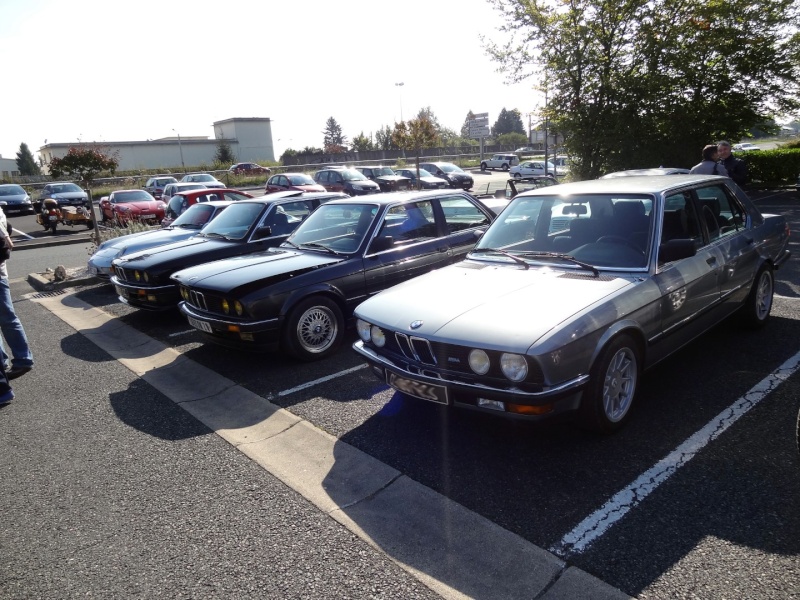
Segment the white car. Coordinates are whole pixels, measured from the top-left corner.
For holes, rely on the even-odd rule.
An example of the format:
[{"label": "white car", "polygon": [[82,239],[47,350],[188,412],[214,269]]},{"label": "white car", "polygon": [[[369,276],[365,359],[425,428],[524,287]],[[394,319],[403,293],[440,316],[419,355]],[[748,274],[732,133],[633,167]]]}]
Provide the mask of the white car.
[{"label": "white car", "polygon": [[547,169],[545,172],[545,162],[542,160],[532,160],[530,161],[525,161],[518,165],[511,167],[510,172],[511,175],[516,178],[531,176],[551,174],[549,175],[556,175],[557,171],[555,165],[550,161],[547,162]]},{"label": "white car", "polygon": [[733,145],[733,150],[743,152],[750,151],[761,150],[761,148],[751,143],[741,143]]},{"label": "white car", "polygon": [[194,183],[200,183],[209,188],[219,188],[223,189],[228,187],[211,175],[206,173],[194,173],[192,174],[188,174],[183,177],[180,182],[183,183],[189,182]]},{"label": "white car", "polygon": [[503,171],[507,171],[512,167],[520,163],[519,157],[515,154],[509,153],[499,153],[493,155],[491,158],[482,160],[480,166],[481,171],[484,171],[488,169],[502,169]]}]

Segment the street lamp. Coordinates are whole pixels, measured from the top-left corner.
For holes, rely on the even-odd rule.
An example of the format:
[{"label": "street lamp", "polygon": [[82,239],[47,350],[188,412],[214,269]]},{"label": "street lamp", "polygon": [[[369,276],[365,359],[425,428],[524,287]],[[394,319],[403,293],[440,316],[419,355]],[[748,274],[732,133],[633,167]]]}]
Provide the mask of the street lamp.
[{"label": "street lamp", "polygon": [[174,131],[177,135],[178,139],[181,162],[184,174],[186,174],[184,159],[182,151],[182,144],[180,134],[173,127],[172,131]]},{"label": "street lamp", "polygon": [[[402,91],[401,89],[399,90],[400,96],[400,109],[401,123],[403,120],[402,99]],[[399,83],[395,83],[395,86],[399,88],[403,88],[401,87],[404,86],[404,82],[397,82]]]}]

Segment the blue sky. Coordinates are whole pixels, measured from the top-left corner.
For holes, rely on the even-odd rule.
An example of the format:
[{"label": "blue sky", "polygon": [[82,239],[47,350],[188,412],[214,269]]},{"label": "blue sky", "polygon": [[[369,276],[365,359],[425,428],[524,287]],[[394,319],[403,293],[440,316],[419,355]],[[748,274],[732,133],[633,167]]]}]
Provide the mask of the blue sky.
[{"label": "blue sky", "polygon": [[349,139],[363,132],[367,135],[400,119],[400,110],[407,119],[427,105],[444,126],[459,130],[469,110],[488,113],[492,124],[502,108],[532,112],[543,103],[530,81],[509,86],[480,46],[479,34],[501,41],[500,17],[485,0],[406,0],[397,3],[372,0],[311,0],[289,3],[260,0],[240,0],[234,3],[197,1],[1,0],[0,5],[0,54],[3,58],[5,90],[0,108],[0,155],[12,159],[23,141],[35,152],[45,142],[145,140],[179,135],[213,137],[212,122],[233,117],[271,117],[277,158],[286,147],[321,146],[326,120],[333,115]]}]

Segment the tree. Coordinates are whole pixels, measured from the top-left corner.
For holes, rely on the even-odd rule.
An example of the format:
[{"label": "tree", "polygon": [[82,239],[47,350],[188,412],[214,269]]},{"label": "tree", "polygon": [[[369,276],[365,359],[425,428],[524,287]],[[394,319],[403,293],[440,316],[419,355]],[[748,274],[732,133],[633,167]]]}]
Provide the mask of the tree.
[{"label": "tree", "polygon": [[542,113],[565,137],[566,148],[571,157],[573,174],[590,179],[610,170],[660,165],[687,166],[696,163],[703,145],[721,138],[740,139],[748,130],[777,113],[792,113],[800,103],[800,58],[796,0],[742,0],[734,4],[696,0],[623,0],[615,4],[597,0],[566,0],[557,4],[521,0],[490,0],[504,15],[507,41],[501,45],[485,41],[485,48],[512,82],[534,77],[546,100]]},{"label": "tree", "polygon": [[491,130],[492,136],[495,137],[509,133],[520,133],[524,134],[525,132],[520,113],[517,109],[515,109],[508,111],[504,108],[503,108]]},{"label": "tree", "polygon": [[215,162],[216,162],[222,165],[229,165],[235,162],[235,157],[228,142],[223,138],[218,141],[215,156]]},{"label": "tree", "polygon": [[90,146],[84,145],[70,147],[66,155],[61,158],[53,157],[48,165],[50,175],[54,180],[65,176],[71,179],[80,181],[87,190],[89,198],[89,205],[97,245],[99,246],[100,239],[96,216],[92,199],[91,186],[92,181],[102,172],[109,172],[112,176],[119,164],[117,153],[111,153],[101,146],[95,145]]},{"label": "tree", "polygon": [[347,139],[342,133],[342,129],[334,117],[330,117],[326,122],[326,128],[322,132],[324,136],[323,145],[325,153],[341,153],[346,151]]},{"label": "tree", "polygon": [[439,137],[432,123],[426,116],[411,120],[407,124],[404,122],[397,123],[392,134],[392,143],[403,150],[412,150],[415,155],[417,175],[417,180],[419,183],[419,168],[421,149],[435,146]]},{"label": "tree", "polygon": [[388,125],[379,129],[375,134],[375,143],[376,149],[383,150],[394,150],[398,148],[392,143],[392,135],[393,129]]},{"label": "tree", "polygon": [[461,138],[469,138],[469,122],[475,118],[475,113],[470,109],[461,128],[460,132]]},{"label": "tree", "polygon": [[41,171],[26,143],[21,143],[19,151],[16,154],[16,162],[20,175],[29,176],[40,175]]},{"label": "tree", "polygon": [[505,146],[512,146],[516,147],[528,145],[528,137],[523,133],[513,132],[511,133],[506,133],[499,136],[495,139],[495,143]]},{"label": "tree", "polygon": [[369,151],[374,149],[374,145],[371,137],[366,137],[362,131],[359,135],[354,138],[352,142],[352,149],[355,151]]}]

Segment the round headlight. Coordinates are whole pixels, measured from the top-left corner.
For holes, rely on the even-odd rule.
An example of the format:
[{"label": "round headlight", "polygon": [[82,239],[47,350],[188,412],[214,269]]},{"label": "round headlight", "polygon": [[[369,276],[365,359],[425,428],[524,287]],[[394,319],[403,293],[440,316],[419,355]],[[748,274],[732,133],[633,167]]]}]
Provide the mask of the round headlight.
[{"label": "round headlight", "polygon": [[362,341],[366,342],[370,340],[370,324],[365,321],[358,319],[356,323],[357,332],[359,336]]},{"label": "round headlight", "polygon": [[230,310],[230,306],[227,300],[228,299],[223,299],[222,302],[222,308],[225,314],[229,314]]},{"label": "round headlight", "polygon": [[181,295],[184,300],[188,300],[189,296],[188,290],[186,288],[182,287],[181,286],[180,291]]},{"label": "round headlight", "polygon": [[516,382],[522,381],[527,376],[528,368],[527,363],[524,357],[520,355],[503,353],[500,360],[502,373],[509,379]]},{"label": "round headlight", "polygon": [[236,313],[238,316],[242,316],[243,312],[243,305],[238,301],[234,301],[234,306]]},{"label": "round headlight", "polygon": [[149,276],[147,272],[144,272],[143,275],[144,281],[149,283]]},{"label": "round headlight", "polygon": [[468,358],[471,369],[478,375],[484,375],[489,371],[490,365],[489,357],[485,351],[478,349],[473,349],[470,353]]},{"label": "round headlight", "polygon": [[141,275],[139,271],[138,270],[134,272],[134,275],[135,279],[137,282],[141,280]]},{"label": "round headlight", "polygon": [[386,339],[384,333],[381,329],[376,326],[372,326],[370,330],[371,338],[372,342],[378,347],[382,347],[386,344]]}]

